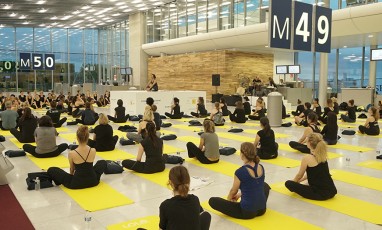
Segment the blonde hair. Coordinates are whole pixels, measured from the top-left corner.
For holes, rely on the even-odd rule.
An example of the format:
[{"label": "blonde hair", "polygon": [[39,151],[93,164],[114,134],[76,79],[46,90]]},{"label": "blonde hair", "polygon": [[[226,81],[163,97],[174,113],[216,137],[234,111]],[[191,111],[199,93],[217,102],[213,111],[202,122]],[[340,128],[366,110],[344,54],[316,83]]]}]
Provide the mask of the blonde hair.
[{"label": "blonde hair", "polygon": [[208,133],[214,133],[215,131],[215,126],[214,122],[211,122],[213,121],[209,119],[205,119],[203,123],[204,129],[205,132]]},{"label": "blonde hair", "polygon": [[143,120],[148,121],[153,121],[154,119],[153,111],[152,110],[151,106],[146,106],[145,109],[143,116]]},{"label": "blonde hair", "polygon": [[327,147],[324,141],[323,140],[322,135],[318,133],[313,133],[308,136],[308,141],[310,145],[314,150],[314,155],[318,163],[321,163],[327,161]]},{"label": "blonde hair", "polygon": [[102,113],[100,113],[99,116],[99,124],[101,125],[105,125],[109,123],[109,120],[107,116]]}]

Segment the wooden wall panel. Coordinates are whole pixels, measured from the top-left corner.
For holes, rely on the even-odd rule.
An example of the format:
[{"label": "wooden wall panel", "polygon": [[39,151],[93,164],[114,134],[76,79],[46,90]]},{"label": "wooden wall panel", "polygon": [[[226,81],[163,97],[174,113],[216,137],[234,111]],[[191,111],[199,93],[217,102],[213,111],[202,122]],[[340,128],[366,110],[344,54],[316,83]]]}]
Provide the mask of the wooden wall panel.
[{"label": "wooden wall panel", "polygon": [[219,93],[228,94],[234,94],[240,83],[239,77],[248,76],[251,80],[255,76],[260,76],[263,80],[273,75],[273,55],[240,52],[234,51],[211,51],[209,52],[186,54],[149,58],[148,63],[149,80],[151,73],[156,74],[160,90],[202,90],[207,92],[207,97],[211,99],[211,94],[215,93],[216,88],[212,86],[212,74],[219,73],[221,76],[221,86],[217,88]]}]

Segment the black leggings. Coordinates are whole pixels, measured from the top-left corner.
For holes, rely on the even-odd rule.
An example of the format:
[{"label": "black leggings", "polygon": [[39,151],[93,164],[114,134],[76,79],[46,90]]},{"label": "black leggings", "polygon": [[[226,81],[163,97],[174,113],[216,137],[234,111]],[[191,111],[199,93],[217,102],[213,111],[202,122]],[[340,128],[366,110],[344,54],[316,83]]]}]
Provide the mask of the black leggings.
[{"label": "black leggings", "polygon": [[275,148],[275,152],[264,151],[262,148],[257,148],[257,152],[256,150],[257,155],[261,158],[259,159],[272,159],[277,158],[278,154],[278,143],[275,143],[276,147]]},{"label": "black leggings", "polygon": [[246,122],[246,118],[244,116],[244,119],[238,119],[238,117],[234,116],[236,115],[230,114],[229,117],[232,122],[241,123],[245,123]]},{"label": "black leggings", "polygon": [[64,143],[60,144],[59,143],[57,150],[53,151],[54,152],[44,153],[36,153],[36,146],[31,145],[29,144],[25,144],[23,145],[23,149],[24,151],[29,153],[35,157],[38,158],[48,158],[55,157],[59,156],[62,152],[68,149],[68,144]]},{"label": "black leggings", "polygon": [[379,135],[380,133],[379,127],[375,128],[367,128],[364,126],[360,125],[359,127],[359,131],[363,134],[365,134],[375,136]]},{"label": "black leggings", "polygon": [[53,124],[54,127],[57,128],[61,127],[67,120],[67,118],[65,117],[61,119],[60,119],[58,123]]},{"label": "black leggings", "polygon": [[61,169],[57,167],[50,167],[47,172],[52,179],[56,185],[61,185],[61,184],[70,189],[81,189],[86,188],[93,187],[99,184],[100,178],[102,174],[103,174],[107,167],[107,164],[105,160],[99,160],[93,167],[94,170],[96,175],[96,178],[89,178],[89,180],[85,181],[82,180],[82,183],[76,182],[74,176]]},{"label": "black leggings", "polygon": [[15,129],[11,129],[10,132],[20,143],[31,143],[35,142],[34,137],[35,136],[29,137],[29,140],[26,140],[25,136],[24,138],[21,132],[14,128]]},{"label": "black leggings", "polygon": [[287,188],[292,192],[294,192],[307,199],[316,200],[326,200],[331,198],[334,197],[335,194],[328,196],[323,195],[316,192],[308,185],[301,184],[297,182],[289,180],[285,182],[286,189]]},{"label": "black leggings", "polygon": [[111,138],[113,138],[113,142],[114,144],[112,149],[110,148],[111,149],[101,148],[97,148],[96,143],[96,141],[91,139],[89,139],[87,144],[88,144],[89,147],[94,148],[95,148],[97,152],[111,151],[115,149],[115,146],[117,142],[119,137],[116,135],[115,135]]},{"label": "black leggings", "polygon": [[311,154],[310,153],[310,149],[307,147],[308,146],[295,141],[290,141],[289,144],[290,147],[303,153]]},{"label": "black leggings", "polygon": [[217,163],[220,161],[218,160],[214,161],[210,161],[204,154],[204,152],[197,147],[194,143],[190,142],[188,142],[186,146],[187,146],[188,155],[191,159],[192,158],[196,157],[201,163],[206,164],[210,164]]},{"label": "black leggings", "polygon": [[247,117],[251,120],[260,120],[263,116],[247,115],[249,116]]},{"label": "black leggings", "polygon": [[203,118],[208,116],[208,114],[202,114],[194,112],[191,112],[191,115],[195,117],[198,117]]},{"label": "black leggings", "polygon": [[179,114],[171,114],[167,112],[166,111],[165,115],[170,118],[173,119],[181,119],[183,117],[184,113],[182,112]]},{"label": "black leggings", "polygon": [[343,114],[341,114],[341,118],[343,122],[353,123],[356,121]]},{"label": "black leggings", "polygon": [[80,124],[87,125],[94,125],[97,121],[99,119],[98,114],[96,117],[95,115],[95,120],[93,122],[89,123],[87,123],[85,124],[84,120],[80,119],[76,119],[76,122]]},{"label": "black leggings", "polygon": [[[242,209],[240,203],[238,202],[234,202],[218,197],[211,197],[209,200],[209,205],[214,209],[228,216],[239,219],[251,219],[257,216],[259,216],[263,215],[266,211],[266,209],[259,210],[254,212],[252,211],[247,211]],[[264,192],[266,200],[267,201],[269,194],[269,192],[270,188],[268,184],[264,182]]]},{"label": "black leggings", "polygon": [[164,161],[156,163],[156,164],[151,163],[149,164],[145,162],[140,162],[132,160],[123,160],[122,162],[122,166],[130,170],[140,173],[150,174],[164,171],[165,167]]},{"label": "black leggings", "polygon": [[114,122],[115,123],[124,123],[129,119],[129,115],[127,113],[123,119],[118,121],[117,118],[113,117],[109,115],[107,116],[109,120]]}]

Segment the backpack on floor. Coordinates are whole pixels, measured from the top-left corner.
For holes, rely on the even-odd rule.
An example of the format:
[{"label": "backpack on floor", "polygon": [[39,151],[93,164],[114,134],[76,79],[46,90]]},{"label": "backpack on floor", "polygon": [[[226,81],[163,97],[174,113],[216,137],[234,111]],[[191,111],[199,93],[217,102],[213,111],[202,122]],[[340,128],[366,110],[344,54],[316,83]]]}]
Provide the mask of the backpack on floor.
[{"label": "backpack on floor", "polygon": [[163,128],[167,128],[172,126],[172,124],[170,123],[162,123],[161,126]]},{"label": "backpack on floor", "polygon": [[345,130],[341,133],[344,135],[355,135],[356,132],[353,130]]},{"label": "backpack on floor", "polygon": [[367,118],[367,115],[363,113],[359,115],[358,118]]},{"label": "backpack on floor", "polygon": [[119,142],[122,146],[129,145],[135,145],[135,142],[133,140],[121,138]]},{"label": "backpack on floor", "polygon": [[184,160],[182,157],[173,155],[163,154],[163,159],[166,164],[183,164]]},{"label": "backpack on floor", "polygon": [[240,128],[233,128],[229,130],[228,131],[228,132],[237,133],[243,132],[244,130]]},{"label": "backpack on floor", "polygon": [[123,172],[123,167],[116,162],[115,161],[107,160],[106,159],[107,166],[104,172],[106,174],[119,174]]},{"label": "backpack on floor", "polygon": [[190,121],[189,122],[189,126],[202,126],[202,123],[200,121],[196,120],[192,120]]},{"label": "backpack on floor", "polygon": [[169,135],[165,135],[159,138],[163,139],[161,140],[173,140],[177,139],[177,136],[174,134],[167,134]]},{"label": "backpack on floor", "polygon": [[118,127],[118,131],[119,130],[123,132],[137,132],[137,128],[134,126],[125,125],[123,126]]},{"label": "backpack on floor", "polygon": [[348,106],[349,105],[345,102],[342,102],[341,104],[340,102],[339,109],[344,111],[347,110]]},{"label": "backpack on floor", "polygon": [[131,121],[138,121],[141,119],[139,117],[134,115],[135,116],[130,116],[129,119]]},{"label": "backpack on floor", "polygon": [[26,156],[26,154],[24,150],[7,150],[5,153],[5,155],[9,157],[9,158],[16,157]]},{"label": "backpack on floor", "polygon": [[6,140],[4,136],[2,135],[0,135],[0,142],[4,142]]},{"label": "backpack on floor", "polygon": [[67,124],[68,126],[73,125],[77,125],[77,122],[75,121],[71,121],[67,122]]},{"label": "backpack on floor", "polygon": [[46,188],[53,187],[52,180],[48,173],[46,172],[36,172],[32,173],[28,173],[28,177],[26,178],[27,188],[29,190],[34,190],[35,188],[36,182],[36,178],[38,177],[40,181],[40,189]]},{"label": "backpack on floor", "polygon": [[226,156],[234,154],[237,150],[235,148],[231,147],[223,147],[225,148],[220,148],[219,151],[220,155],[224,155]]},{"label": "backpack on floor", "polygon": [[292,123],[290,122],[285,123],[281,124],[282,127],[291,127],[292,125]]}]

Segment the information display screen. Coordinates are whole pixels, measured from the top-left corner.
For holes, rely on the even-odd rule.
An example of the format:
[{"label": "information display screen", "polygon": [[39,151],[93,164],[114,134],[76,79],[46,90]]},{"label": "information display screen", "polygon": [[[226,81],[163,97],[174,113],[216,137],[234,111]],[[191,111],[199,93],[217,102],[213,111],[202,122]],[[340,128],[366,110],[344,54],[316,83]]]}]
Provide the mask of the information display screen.
[{"label": "information display screen", "polygon": [[300,74],[300,65],[292,65],[288,66],[288,73],[291,74]]},{"label": "information display screen", "polygon": [[281,66],[276,66],[276,74],[287,74],[288,73],[287,70],[287,66],[283,65],[282,66],[280,65]]},{"label": "information display screen", "polygon": [[371,61],[381,61],[382,59],[382,49],[372,49],[371,52]]}]

